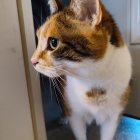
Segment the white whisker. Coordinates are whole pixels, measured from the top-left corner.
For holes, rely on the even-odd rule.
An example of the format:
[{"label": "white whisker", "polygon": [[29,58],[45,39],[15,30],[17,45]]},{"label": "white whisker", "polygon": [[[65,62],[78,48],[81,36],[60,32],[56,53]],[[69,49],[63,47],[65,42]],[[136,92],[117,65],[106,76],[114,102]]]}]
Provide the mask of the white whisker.
[{"label": "white whisker", "polygon": [[56,69],[64,72],[68,74],[72,74],[70,72],[61,68],[54,67],[56,68]]},{"label": "white whisker", "polygon": [[56,81],[54,80],[56,79],[53,79],[57,89],[61,96],[62,96],[63,100],[65,100],[65,99],[62,92],[61,91]]},{"label": "white whisker", "polygon": [[41,82],[42,80],[43,87],[45,87],[45,84],[44,79],[42,74],[40,74]]},{"label": "white whisker", "polygon": [[[62,111],[62,110],[59,100],[57,96],[56,90],[54,88],[54,91],[56,99],[61,111]],[[55,84],[52,78],[51,80],[55,88]]]},{"label": "white whisker", "polygon": [[60,83],[63,88],[64,89],[63,85],[59,79],[58,78],[54,78],[59,82],[59,85]]},{"label": "white whisker", "polygon": [[66,82],[66,80],[62,78],[59,74],[56,73],[57,77],[59,77],[62,81]]},{"label": "white whisker", "polygon": [[51,102],[53,98],[52,97],[53,97],[52,94],[52,90],[51,81],[49,77],[50,89],[51,93]]}]

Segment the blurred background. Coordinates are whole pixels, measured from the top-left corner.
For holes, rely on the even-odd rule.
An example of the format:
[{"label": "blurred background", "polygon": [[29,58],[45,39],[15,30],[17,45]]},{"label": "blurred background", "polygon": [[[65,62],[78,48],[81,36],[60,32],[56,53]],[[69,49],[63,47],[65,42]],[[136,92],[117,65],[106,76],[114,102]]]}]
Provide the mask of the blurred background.
[{"label": "blurred background", "polygon": [[[47,0],[6,0],[0,0],[0,140],[44,140],[48,137],[49,140],[72,140],[73,138],[72,134],[67,125],[67,120],[64,115],[63,109],[56,99],[59,98],[59,93],[56,88],[56,93],[55,95],[53,85],[48,78],[42,75],[38,75],[31,66],[30,59],[31,56],[36,47],[37,39],[35,34],[37,29],[43,24],[50,13],[49,8],[47,4]],[[128,106],[124,114],[125,116],[121,122],[116,139],[121,140],[122,138],[120,131],[124,131],[123,138],[131,140],[140,140],[140,121],[139,123],[140,115],[140,42],[140,0],[102,0],[107,9],[111,12],[112,16],[116,19],[118,25],[123,35],[123,37],[131,52],[133,60],[133,69],[132,92]],[[98,127],[92,127],[88,138],[93,138],[92,133],[93,131],[95,134],[95,139],[99,139]],[[69,2],[69,0],[61,0],[66,6]],[[131,136],[128,132],[132,132]],[[133,128],[129,130],[126,128]]]}]

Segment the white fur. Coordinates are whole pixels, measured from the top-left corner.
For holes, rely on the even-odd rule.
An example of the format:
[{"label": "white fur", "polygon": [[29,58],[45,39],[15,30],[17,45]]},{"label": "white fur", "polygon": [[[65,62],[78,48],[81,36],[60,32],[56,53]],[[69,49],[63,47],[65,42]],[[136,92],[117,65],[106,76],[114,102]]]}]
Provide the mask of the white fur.
[{"label": "white fur", "polygon": [[40,40],[39,40],[42,47],[42,51],[44,51],[47,47],[47,39],[44,37],[40,36]]},{"label": "white fur", "polygon": [[[125,45],[121,48],[117,48],[109,44],[105,57],[101,60],[97,62],[95,62],[92,60],[85,60],[82,64],[80,63],[79,65],[74,63],[70,62],[65,63],[69,69],[72,68],[74,69],[75,76],[67,76],[66,96],[67,96],[69,103],[70,106],[72,110],[72,115],[69,119],[73,130],[77,139],[78,140],[86,140],[86,127],[85,123],[91,123],[94,118],[98,124],[101,125],[101,140],[112,140],[117,126],[117,122],[119,114],[123,111],[123,107],[120,104],[120,99],[122,95],[125,91],[129,83],[131,76],[131,58],[127,47]],[[98,105],[97,104],[88,102],[88,100],[86,96],[86,92],[87,92],[94,88],[101,88],[106,90],[106,92],[105,101]]]},{"label": "white fur", "polygon": [[58,7],[56,1],[54,0],[49,0],[48,3],[50,5],[50,9],[51,13],[52,14],[58,11]]}]

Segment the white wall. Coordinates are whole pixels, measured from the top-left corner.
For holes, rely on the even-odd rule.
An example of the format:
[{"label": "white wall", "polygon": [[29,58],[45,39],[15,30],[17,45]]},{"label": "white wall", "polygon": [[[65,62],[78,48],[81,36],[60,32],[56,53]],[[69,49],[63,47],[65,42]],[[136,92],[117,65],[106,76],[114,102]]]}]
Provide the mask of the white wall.
[{"label": "white wall", "polygon": [[22,50],[21,42],[19,26],[17,10],[17,5],[16,0],[0,0],[0,140],[34,140],[34,139],[31,116],[29,100],[28,99],[28,95],[26,82],[25,75]]},{"label": "white wall", "polygon": [[140,45],[130,45],[131,54],[133,59],[133,72],[132,87],[132,93],[130,98],[129,103],[127,110],[128,113],[129,111],[129,114],[140,118]]}]

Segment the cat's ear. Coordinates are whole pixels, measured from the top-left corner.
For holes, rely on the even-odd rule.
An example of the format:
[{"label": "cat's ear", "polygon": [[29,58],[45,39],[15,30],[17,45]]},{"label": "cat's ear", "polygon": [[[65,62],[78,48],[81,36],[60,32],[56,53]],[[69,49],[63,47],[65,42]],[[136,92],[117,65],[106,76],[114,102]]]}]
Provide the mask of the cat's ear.
[{"label": "cat's ear", "polygon": [[53,14],[57,12],[62,10],[63,8],[63,7],[62,3],[58,0],[48,0],[48,3],[50,7],[50,11],[52,15]]},{"label": "cat's ear", "polygon": [[93,25],[97,25],[101,22],[102,18],[102,11],[101,4],[100,0],[71,0],[70,8],[74,11],[77,16],[78,19],[83,21],[86,20],[92,24]]}]

